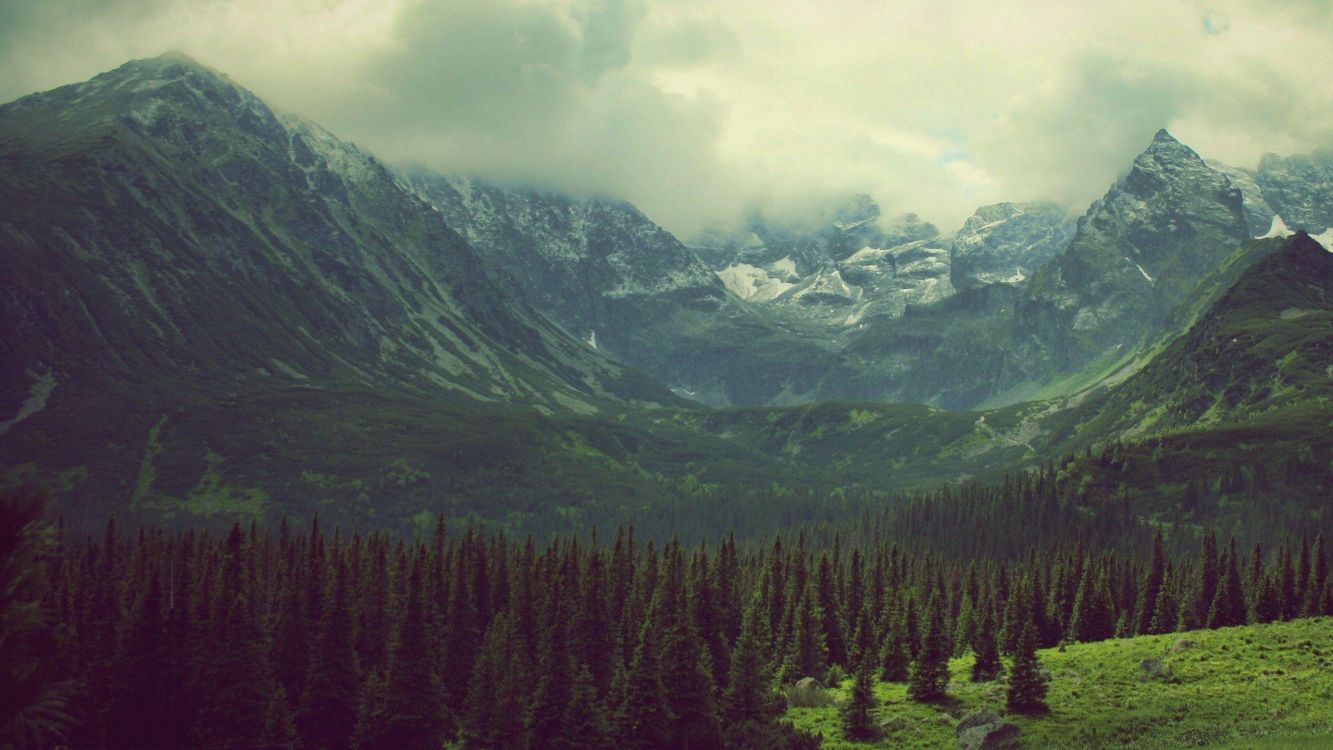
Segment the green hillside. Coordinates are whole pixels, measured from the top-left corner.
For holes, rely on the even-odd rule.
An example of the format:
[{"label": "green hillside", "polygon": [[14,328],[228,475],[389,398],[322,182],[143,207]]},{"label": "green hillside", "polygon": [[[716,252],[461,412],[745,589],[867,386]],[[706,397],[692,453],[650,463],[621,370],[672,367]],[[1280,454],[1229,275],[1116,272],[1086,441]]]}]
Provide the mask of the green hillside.
[{"label": "green hillside", "polygon": [[[1021,747],[1030,749],[1129,748],[1148,750],[1188,747],[1227,748],[1333,748],[1333,618],[1325,617],[1281,623],[1112,640],[1038,651],[1040,661],[1051,676],[1047,699],[1051,713],[1041,717],[1004,717],[1021,727]],[[1004,714],[1004,682],[970,683],[971,655],[951,661],[950,702],[934,706],[909,702],[904,684],[879,683],[875,692],[881,704],[872,715],[879,721],[899,716],[901,725],[877,743],[850,743],[841,739],[837,706],[788,709],[787,716],[797,727],[824,734],[824,748],[956,748],[954,724],[969,711],[985,707]],[[1169,678],[1146,678],[1141,661],[1157,658],[1171,670]],[[829,693],[840,703],[851,680]]]}]

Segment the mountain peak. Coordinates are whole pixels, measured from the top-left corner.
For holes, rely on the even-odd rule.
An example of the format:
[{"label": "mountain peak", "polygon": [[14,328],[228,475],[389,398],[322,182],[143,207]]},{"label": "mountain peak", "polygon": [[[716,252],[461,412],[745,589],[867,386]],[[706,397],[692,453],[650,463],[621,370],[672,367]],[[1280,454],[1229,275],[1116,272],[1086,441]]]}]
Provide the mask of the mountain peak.
[{"label": "mountain peak", "polygon": [[1153,143],[1180,144],[1180,141],[1170,134],[1166,128],[1161,128],[1154,134]]}]

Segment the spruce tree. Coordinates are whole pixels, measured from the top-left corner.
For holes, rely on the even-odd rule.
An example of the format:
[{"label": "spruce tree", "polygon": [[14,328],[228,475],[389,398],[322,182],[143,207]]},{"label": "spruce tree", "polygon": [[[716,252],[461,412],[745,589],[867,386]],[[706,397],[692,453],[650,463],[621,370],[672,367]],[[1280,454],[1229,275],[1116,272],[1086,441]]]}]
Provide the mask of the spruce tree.
[{"label": "spruce tree", "polygon": [[1208,627],[1213,629],[1246,624],[1247,619],[1247,611],[1240,579],[1239,564],[1235,541],[1232,537],[1229,550],[1223,565],[1225,571],[1218,586],[1209,612]]},{"label": "spruce tree", "polygon": [[901,683],[908,681],[911,662],[911,651],[904,622],[905,617],[890,614],[891,623],[883,643],[880,655],[880,663],[881,667],[880,678],[887,682]]},{"label": "spruce tree", "polygon": [[1153,544],[1147,569],[1139,588],[1135,609],[1136,619],[1134,634],[1146,634],[1152,632],[1152,622],[1158,597],[1165,580],[1165,559],[1161,531],[1154,532]]},{"label": "spruce tree", "polygon": [[723,700],[726,716],[732,723],[741,723],[749,721],[764,722],[781,712],[778,696],[775,691],[771,666],[765,652],[767,616],[762,607],[760,592],[756,591],[742,615],[741,628],[730,662],[730,676]]},{"label": "spruce tree", "polygon": [[855,670],[854,681],[849,695],[841,709],[841,725],[844,738],[854,742],[870,742],[879,738],[880,733],[870,714],[875,705],[873,661],[867,658],[862,660]]},{"label": "spruce tree", "polygon": [[821,625],[821,617],[815,602],[815,594],[808,586],[799,596],[793,615],[793,619],[786,657],[786,673],[781,677],[784,682],[794,682],[804,677],[812,677],[820,681],[824,679],[828,664],[828,655],[826,642]]},{"label": "spruce tree", "polygon": [[1085,567],[1083,576],[1075,602],[1069,635],[1071,639],[1081,642],[1089,642],[1105,640],[1115,636],[1115,618],[1114,607],[1105,566],[1089,564]]},{"label": "spruce tree", "polygon": [[327,604],[310,657],[309,671],[295,717],[296,723],[303,746],[328,750],[346,750],[351,747],[357,708],[357,692],[360,685],[349,604],[348,573],[341,554],[335,550],[336,561],[334,591]]},{"label": "spruce tree", "polygon": [[651,629],[645,622],[627,674],[624,700],[616,718],[615,735],[617,747],[633,750],[657,750],[670,746],[670,726],[672,718],[662,680],[662,672],[657,652],[658,645],[651,634]]},{"label": "spruce tree", "polygon": [[[575,747],[581,750],[611,750],[613,747],[609,722],[592,674],[587,665],[579,666],[574,678],[570,693],[570,700],[564,721],[568,736],[572,741],[569,747]],[[529,745],[533,747],[545,745]]]},{"label": "spruce tree", "polygon": [[1319,616],[1325,614],[1325,599],[1329,578],[1329,571],[1324,532],[1320,532],[1316,540],[1311,564],[1312,568],[1305,594],[1302,610],[1302,614],[1307,617]]},{"label": "spruce tree", "polygon": [[972,643],[975,659],[970,678],[974,682],[995,680],[1001,671],[1001,666],[994,624],[994,619],[989,607],[986,607]]},{"label": "spruce tree", "polygon": [[940,700],[945,696],[949,678],[948,664],[950,651],[944,620],[943,605],[937,592],[932,598],[928,610],[926,631],[911,671],[908,693],[912,700],[920,702],[928,702]]},{"label": "spruce tree", "polygon": [[382,714],[369,717],[380,726],[381,746],[400,748],[404,750],[439,750],[441,742],[451,724],[438,674],[433,669],[430,654],[423,589],[424,585],[421,559],[415,558],[411,564],[406,595],[406,603],[398,630],[397,642],[391,653],[384,693]]},{"label": "spruce tree", "polygon": [[1036,653],[1036,640],[1035,629],[1030,625],[1022,630],[1015,652],[1009,678],[1006,699],[1008,710],[1015,713],[1034,714],[1044,713],[1049,710],[1045,702],[1046,690],[1046,677],[1042,672]]}]

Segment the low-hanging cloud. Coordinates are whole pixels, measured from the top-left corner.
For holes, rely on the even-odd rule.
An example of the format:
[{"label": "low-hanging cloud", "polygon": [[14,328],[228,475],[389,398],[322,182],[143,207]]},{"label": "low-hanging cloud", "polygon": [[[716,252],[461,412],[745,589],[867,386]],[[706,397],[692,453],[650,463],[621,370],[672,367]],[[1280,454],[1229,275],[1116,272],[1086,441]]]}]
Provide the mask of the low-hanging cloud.
[{"label": "low-hanging cloud", "polygon": [[180,48],[250,87],[277,107],[304,114],[388,159],[517,184],[628,198],[679,234],[734,220],[751,210],[798,215],[849,191],[871,192],[889,213],[916,211],[947,230],[983,202],[1052,198],[1078,210],[1100,195],[1162,126],[1208,157],[1251,167],[1264,151],[1297,152],[1333,144],[1333,106],[1325,76],[1333,61],[1333,16],[1326,1],[1229,0],[1171,3],[1146,0],[1036,8],[1019,0],[844,0],[822,4],[793,0],[339,0],[54,0],[36,3],[0,2],[0,99],[92,76],[127,59]]}]

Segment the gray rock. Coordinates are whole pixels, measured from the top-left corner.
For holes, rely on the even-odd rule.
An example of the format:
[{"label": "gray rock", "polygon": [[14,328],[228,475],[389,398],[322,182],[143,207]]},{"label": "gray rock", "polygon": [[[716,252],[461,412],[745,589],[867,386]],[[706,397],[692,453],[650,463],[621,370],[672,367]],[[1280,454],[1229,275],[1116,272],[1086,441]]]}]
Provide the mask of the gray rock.
[{"label": "gray rock", "polygon": [[1333,225],[1333,151],[1320,151],[1312,154],[1284,157],[1268,154],[1261,159],[1255,178],[1265,200],[1291,229],[1304,229],[1311,233],[1318,233]]},{"label": "gray rock", "polygon": [[1155,658],[1149,658],[1141,661],[1139,666],[1140,672],[1139,678],[1141,682],[1151,679],[1169,680],[1174,676],[1173,671],[1169,664]]},{"label": "gray rock", "polygon": [[800,679],[795,683],[796,689],[804,691],[815,690],[820,690],[824,689],[824,685],[820,681],[815,678],[807,676]]},{"label": "gray rock", "polygon": [[958,289],[971,289],[994,283],[1017,285],[1029,278],[1037,268],[1052,258],[1067,245],[1074,232],[1075,218],[1058,205],[1039,203],[1001,203],[981,207],[966,221],[955,237],[950,249],[952,285]]},{"label": "gray rock", "polygon": [[1020,730],[1017,725],[1006,722],[1000,722],[970,728],[957,737],[957,744],[961,750],[1008,750],[1018,747]]},{"label": "gray rock", "polygon": [[1002,719],[1000,715],[994,711],[988,708],[982,708],[970,712],[963,717],[956,727],[956,735],[960,736],[967,731],[982,726],[1001,723]]}]

